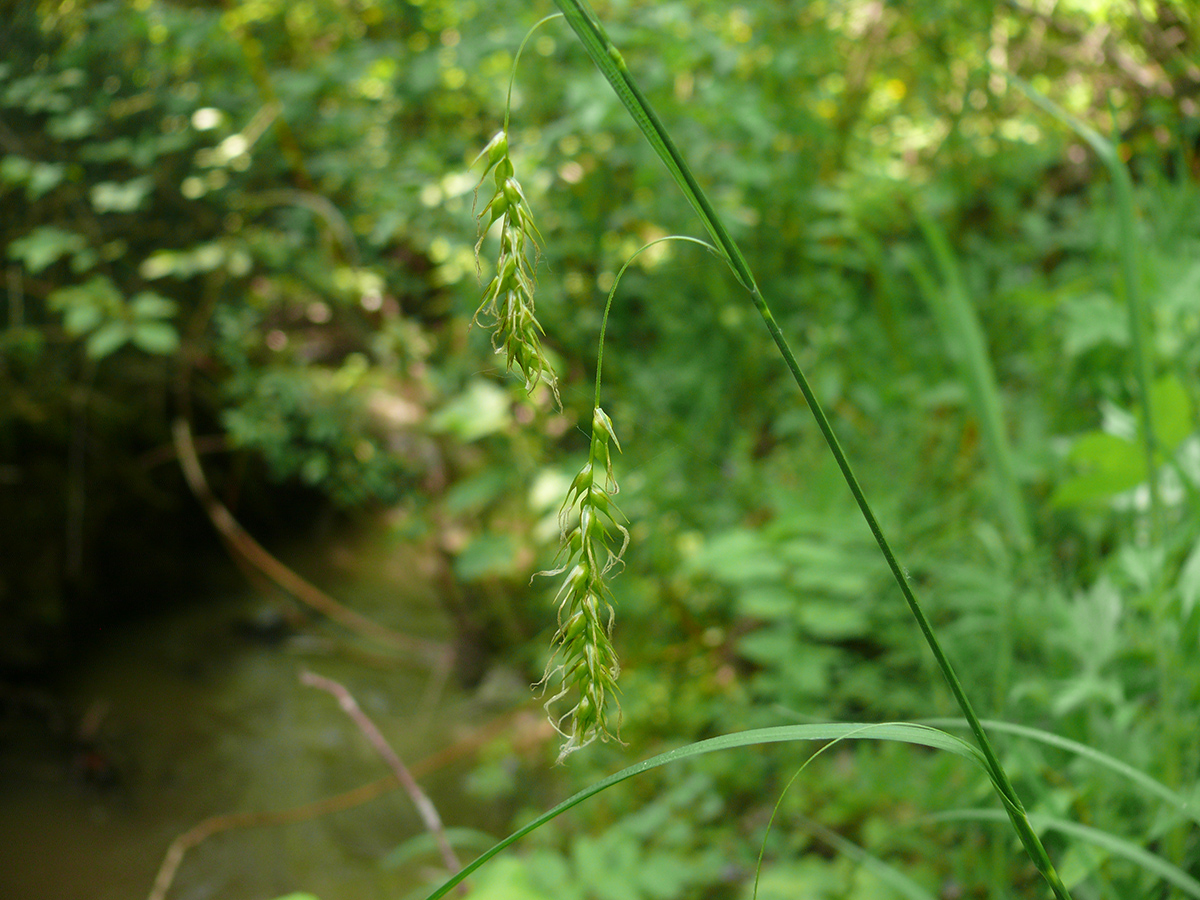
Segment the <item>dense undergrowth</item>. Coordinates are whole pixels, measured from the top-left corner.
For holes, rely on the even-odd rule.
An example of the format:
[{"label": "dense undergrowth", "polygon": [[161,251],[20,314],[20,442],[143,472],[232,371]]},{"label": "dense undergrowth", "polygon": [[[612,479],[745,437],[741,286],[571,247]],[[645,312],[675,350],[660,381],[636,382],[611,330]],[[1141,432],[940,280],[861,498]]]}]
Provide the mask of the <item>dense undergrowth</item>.
[{"label": "dense undergrowth", "polygon": [[[397,540],[430,540],[483,601],[469,612],[480,628],[509,636],[498,653],[537,680],[546,667],[557,586],[525,583],[555,556],[558,504],[588,454],[597,329],[616,271],[641,245],[671,232],[702,233],[649,149],[560,23],[533,36],[514,85],[510,149],[537,226],[538,314],[563,407],[544,383],[527,398],[477,327],[471,160],[498,126],[513,52],[542,9],[427,0],[422,3],[230,4],[221,11],[164,3],[28,7],[5,26],[0,103],[7,317],[0,339],[0,491],[56,550],[42,571],[5,571],[0,593],[9,634],[30,634],[65,612],[49,570],[103,528],[104,492],[132,484],[147,503],[179,503],[180,481],[127,461],[166,440],[169,417],[185,409],[236,452],[208,463],[231,486],[247,459],[279,478],[304,481],[347,508],[399,505]],[[1035,727],[1111,755],[1200,804],[1200,441],[1200,189],[1196,156],[1198,24],[1185,4],[1044,11],[987,4],[745,4],[597,3],[614,38],[746,253],[978,709],[987,718]],[[817,721],[929,720],[958,714],[849,495],[735,278],[699,247],[666,242],[642,254],[621,280],[609,320],[603,404],[622,440],[615,464],[631,543],[613,587],[624,747],[594,744],[556,775],[566,794],[652,753],[734,730]],[[1004,825],[961,810],[995,809],[988,780],[957,757],[903,745],[836,744],[784,789],[811,752],[796,744],[746,748],[655,770],[589,801],[484,868],[472,880],[480,898],[748,897],[764,840],[759,897],[1042,897],[1046,892]],[[1127,841],[1200,878],[1197,820],[1081,754],[1000,730],[992,736],[1032,817],[1078,823]],[[1194,889],[1108,846],[1046,827],[1041,835],[1074,897],[1195,896]],[[1116,143],[1134,175],[1132,222],[1089,146],[997,73],[1017,74]],[[1122,215],[1135,234],[1136,286],[1146,300],[1150,404],[1158,501],[1151,500],[1129,323]],[[473,778],[479,793],[511,791],[554,754],[515,761],[501,743]],[[1000,463],[971,365],[991,369],[1006,463]],[[938,302],[957,295],[979,319],[981,343],[970,344]],[[32,449],[59,447],[62,466],[34,465]],[[70,463],[82,433],[88,463]]]}]

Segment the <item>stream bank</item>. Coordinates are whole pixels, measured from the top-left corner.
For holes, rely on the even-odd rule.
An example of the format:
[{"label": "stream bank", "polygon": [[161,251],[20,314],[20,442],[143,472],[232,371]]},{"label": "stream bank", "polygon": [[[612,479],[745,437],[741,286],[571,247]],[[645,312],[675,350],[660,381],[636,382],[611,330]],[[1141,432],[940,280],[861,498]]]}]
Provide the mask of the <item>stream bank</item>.
[{"label": "stream bank", "polygon": [[[492,767],[545,772],[549,742],[522,678],[496,668],[469,694],[450,673],[387,654],[328,623],[290,624],[289,607],[239,589],[126,625],[98,631],[87,654],[65,671],[55,689],[15,693],[4,700],[0,749],[0,896],[37,900],[128,900],[147,896],[168,847],[178,836],[213,815],[294,808],[388,776],[377,754],[328,694],[300,685],[298,674],[307,669],[345,684],[405,762],[417,772],[446,824],[501,836],[519,801],[503,794],[484,799],[470,789],[473,752],[522,728],[531,749],[526,760],[491,745]],[[438,861],[432,852],[396,869],[380,865],[387,854],[424,831],[407,795],[395,789],[363,805],[293,824],[243,828],[215,834],[187,853],[167,895],[173,900],[263,900],[305,890],[324,900],[404,897],[424,883]],[[375,530],[284,554],[288,561],[347,605],[388,627],[424,640],[450,644],[452,627],[413,553]],[[520,803],[536,802],[537,785],[522,774]]]}]

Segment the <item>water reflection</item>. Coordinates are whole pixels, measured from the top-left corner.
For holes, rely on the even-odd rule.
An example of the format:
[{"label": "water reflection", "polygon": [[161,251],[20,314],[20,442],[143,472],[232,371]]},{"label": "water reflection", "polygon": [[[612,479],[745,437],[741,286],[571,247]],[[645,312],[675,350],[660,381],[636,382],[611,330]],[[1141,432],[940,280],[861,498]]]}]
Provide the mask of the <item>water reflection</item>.
[{"label": "water reflection", "polygon": [[[400,661],[325,624],[291,629],[277,608],[250,594],[220,598],[95,636],[93,651],[66,676],[60,693],[9,699],[5,746],[0,749],[0,895],[28,900],[125,900],[147,896],[166,849],[178,836],[212,815],[293,808],[388,776],[378,756],[328,695],[299,684],[297,672],[306,668],[344,683],[407,764],[416,771],[448,823],[499,833],[512,809],[507,799],[482,804],[462,788],[469,755],[445,750],[467,741],[498,709],[460,691],[451,677]],[[393,898],[409,894],[438,862],[432,852],[396,869],[380,867],[382,856],[422,832],[422,824],[404,793],[392,790],[359,807],[292,824],[247,828],[215,834],[188,852],[171,886],[171,900],[261,900],[304,889],[325,900]],[[297,553],[305,574],[359,611],[393,628],[427,639],[449,641],[449,626],[439,605],[417,577],[419,563],[372,535],[345,542],[327,554]],[[520,703],[526,695],[515,677],[511,694],[499,706]]]}]

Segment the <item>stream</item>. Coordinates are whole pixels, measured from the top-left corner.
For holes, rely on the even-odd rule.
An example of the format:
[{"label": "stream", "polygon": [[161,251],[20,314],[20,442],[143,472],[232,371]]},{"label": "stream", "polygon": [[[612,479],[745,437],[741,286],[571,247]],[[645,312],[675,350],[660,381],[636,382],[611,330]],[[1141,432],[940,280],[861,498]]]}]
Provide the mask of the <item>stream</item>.
[{"label": "stream", "polygon": [[[546,772],[547,741],[526,684],[515,673],[491,672],[479,689],[466,693],[451,674],[388,653],[326,622],[286,629],[281,612],[296,604],[239,586],[212,598],[96,634],[89,651],[64,674],[56,691],[0,699],[0,895],[15,900],[139,900],[147,898],[171,841],[211,816],[293,808],[385,778],[390,770],[329,693],[299,684],[299,672],[307,670],[344,683],[431,797],[446,824],[500,837],[517,804],[538,800],[527,772]],[[218,831],[186,852],[166,895],[169,900],[267,900],[303,890],[323,900],[404,900],[435,880],[440,858],[431,850],[391,866],[387,856],[425,833],[421,821],[404,791],[392,790],[358,806],[288,824],[268,824]],[[448,642],[451,624],[421,573],[421,561],[375,530],[286,555],[307,578],[366,616],[408,635]],[[520,783],[521,792],[470,789],[471,767],[480,748],[489,761],[490,783]],[[522,755],[506,747],[519,731],[529,752]],[[469,860],[479,849],[479,837],[459,854]]]}]

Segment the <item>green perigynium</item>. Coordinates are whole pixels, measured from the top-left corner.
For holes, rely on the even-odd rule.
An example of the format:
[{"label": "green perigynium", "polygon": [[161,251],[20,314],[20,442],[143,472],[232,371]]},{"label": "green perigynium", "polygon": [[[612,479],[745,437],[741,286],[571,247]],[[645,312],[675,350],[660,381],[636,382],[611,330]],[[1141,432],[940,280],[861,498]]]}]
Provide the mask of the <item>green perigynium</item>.
[{"label": "green perigynium", "polygon": [[[545,704],[552,724],[565,739],[557,762],[597,739],[618,739],[620,710],[616,699],[619,665],[611,640],[613,609],[606,577],[621,560],[630,538],[612,497],[618,490],[612,467],[610,444],[621,450],[610,419],[598,405],[594,410],[588,461],[574,478],[560,512],[561,543],[559,568],[538,574],[566,574],[556,597],[559,626],[554,638],[555,649],[541,683],[557,680],[560,688]],[[615,709],[617,727],[610,727],[610,700]],[[571,704],[565,712],[559,711],[563,702]]]},{"label": "green perigynium", "polygon": [[473,321],[488,320],[493,330],[493,346],[497,353],[505,352],[507,369],[511,371],[515,365],[524,378],[526,390],[532,392],[541,382],[548,386],[561,406],[557,389],[557,378],[541,345],[542,328],[535,315],[534,300],[535,276],[527,254],[527,245],[532,245],[536,255],[539,235],[522,188],[514,175],[514,167],[508,152],[507,132],[501,129],[492,139],[477,158],[486,160],[486,168],[479,182],[480,187],[489,173],[494,172],[495,193],[479,214],[480,236],[475,248],[476,260],[488,231],[500,220],[500,250],[496,265],[496,274],[486,288]]}]

